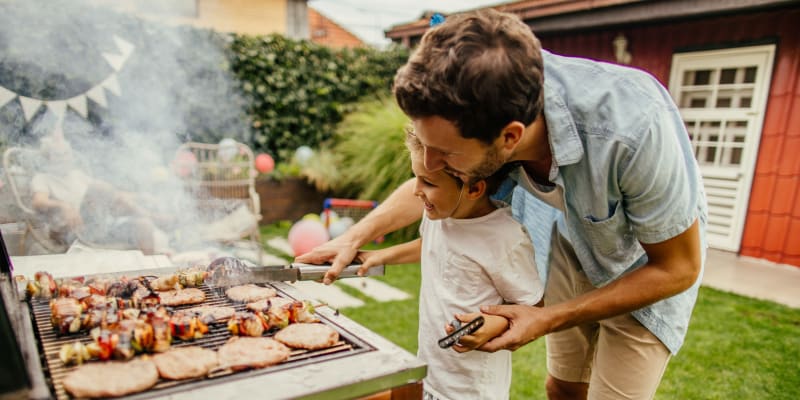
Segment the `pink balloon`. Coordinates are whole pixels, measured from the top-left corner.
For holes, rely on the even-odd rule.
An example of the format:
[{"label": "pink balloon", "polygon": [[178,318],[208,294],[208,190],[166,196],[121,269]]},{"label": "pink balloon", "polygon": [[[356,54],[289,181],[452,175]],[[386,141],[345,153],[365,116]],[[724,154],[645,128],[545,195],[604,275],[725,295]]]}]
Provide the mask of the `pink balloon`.
[{"label": "pink balloon", "polygon": [[329,240],[329,235],[327,230],[319,221],[309,220],[300,220],[293,225],[290,230],[288,236],[288,241],[296,257],[306,253]]},{"label": "pink balloon", "polygon": [[191,175],[195,168],[197,164],[197,159],[193,152],[187,151],[182,151],[177,154],[173,163],[173,169],[179,176],[184,177]]},{"label": "pink balloon", "polygon": [[273,158],[268,154],[263,153],[258,155],[255,159],[255,167],[259,172],[263,173],[267,173],[271,172],[274,168],[275,163]]}]

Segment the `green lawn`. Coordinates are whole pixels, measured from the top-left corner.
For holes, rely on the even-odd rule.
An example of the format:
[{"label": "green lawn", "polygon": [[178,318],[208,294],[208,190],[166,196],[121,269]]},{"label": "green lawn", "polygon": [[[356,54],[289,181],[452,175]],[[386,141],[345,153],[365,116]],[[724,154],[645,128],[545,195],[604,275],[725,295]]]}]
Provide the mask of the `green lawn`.
[{"label": "green lawn", "polygon": [[[679,354],[671,360],[655,399],[800,399],[800,309],[794,309],[766,301],[755,300],[703,287],[694,312],[686,342]],[[386,276],[377,278],[413,295],[411,300],[380,303],[363,296],[341,284],[342,289],[366,301],[365,307],[341,309],[343,314],[376,332],[409,351],[415,354],[418,309],[419,265],[388,266]],[[545,399],[543,383],[546,373],[544,341],[540,340],[515,351],[513,359],[512,399]]]}]

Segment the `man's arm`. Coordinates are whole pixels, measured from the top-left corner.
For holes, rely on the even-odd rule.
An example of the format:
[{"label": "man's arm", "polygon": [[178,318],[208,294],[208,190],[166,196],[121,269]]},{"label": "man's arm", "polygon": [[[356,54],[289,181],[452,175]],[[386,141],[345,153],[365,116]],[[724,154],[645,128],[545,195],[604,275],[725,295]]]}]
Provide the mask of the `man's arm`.
[{"label": "man's arm", "polygon": [[648,263],[605,286],[565,302],[541,308],[519,305],[482,306],[481,312],[503,316],[510,320],[510,327],[506,332],[482,346],[480,350],[493,352],[502,349],[514,350],[548,333],[567,329],[587,322],[596,321],[630,312],[685,291],[695,283],[701,270],[701,251],[698,222],[696,220],[687,230],[677,236],[660,243],[642,244],[648,256]]},{"label": "man's arm", "polygon": [[332,265],[325,275],[324,282],[329,284],[336,280],[343,268],[355,259],[358,249],[370,241],[380,236],[411,224],[421,218],[423,210],[413,192],[414,183],[412,178],[400,186],[383,202],[374,210],[340,236],[296,258],[297,262],[320,264],[330,262]]}]

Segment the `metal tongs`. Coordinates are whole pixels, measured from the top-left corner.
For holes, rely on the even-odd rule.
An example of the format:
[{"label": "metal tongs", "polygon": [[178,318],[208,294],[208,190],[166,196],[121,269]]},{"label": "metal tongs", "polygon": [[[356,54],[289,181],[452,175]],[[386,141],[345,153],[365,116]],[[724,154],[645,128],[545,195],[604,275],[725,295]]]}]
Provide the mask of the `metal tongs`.
[{"label": "metal tongs", "polygon": [[[250,266],[240,259],[233,257],[221,257],[214,260],[209,264],[207,282],[214,286],[229,286],[253,283],[264,283],[274,281],[286,281],[290,282],[306,280],[322,280],[325,274],[332,265],[328,264],[319,265],[300,263],[291,263],[286,265],[264,266]],[[350,264],[339,274],[339,278],[346,278],[359,277],[358,272],[361,264]],[[385,269],[383,264],[369,269],[364,276],[373,276],[384,275]]]}]

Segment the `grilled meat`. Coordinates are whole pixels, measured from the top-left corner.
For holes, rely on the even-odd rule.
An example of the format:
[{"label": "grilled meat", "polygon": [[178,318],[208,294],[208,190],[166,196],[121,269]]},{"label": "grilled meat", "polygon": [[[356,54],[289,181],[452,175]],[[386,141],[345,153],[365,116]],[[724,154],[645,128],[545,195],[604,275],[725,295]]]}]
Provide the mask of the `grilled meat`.
[{"label": "grilled meat", "polygon": [[200,377],[207,375],[210,370],[218,365],[217,352],[197,346],[189,346],[191,347],[174,348],[164,353],[157,354],[153,358],[159,373],[162,378],[176,380]]},{"label": "grilled meat", "polygon": [[81,398],[116,397],[143,391],[153,386],[157,383],[159,376],[155,363],[150,360],[143,360],[139,359],[126,362],[116,362],[94,363],[82,365],[65,377],[63,384],[66,391],[74,397]]},{"label": "grilled meat", "polygon": [[251,368],[262,368],[282,362],[289,358],[291,351],[288,347],[277,341],[266,337],[234,337],[219,348],[218,353],[219,362],[221,366],[235,370],[239,370]]},{"label": "grilled meat", "polygon": [[248,303],[253,302],[277,296],[277,292],[273,289],[255,285],[253,284],[244,285],[236,286],[227,289],[226,294],[233,302]]},{"label": "grilled meat", "polygon": [[236,311],[233,307],[221,306],[199,306],[184,310],[187,313],[192,313],[198,316],[203,322],[207,324],[215,322],[224,321],[230,319]]},{"label": "grilled meat", "polygon": [[188,289],[176,290],[172,290],[161,292],[159,293],[160,303],[166,306],[176,306],[202,303],[205,299],[205,294],[202,290],[194,288],[186,288]]},{"label": "grilled meat", "polygon": [[298,323],[292,324],[281,330],[274,335],[274,339],[290,347],[311,350],[321,349],[331,347],[337,344],[339,340],[339,334],[332,328],[326,325],[319,323]]}]

